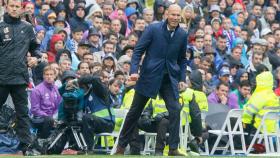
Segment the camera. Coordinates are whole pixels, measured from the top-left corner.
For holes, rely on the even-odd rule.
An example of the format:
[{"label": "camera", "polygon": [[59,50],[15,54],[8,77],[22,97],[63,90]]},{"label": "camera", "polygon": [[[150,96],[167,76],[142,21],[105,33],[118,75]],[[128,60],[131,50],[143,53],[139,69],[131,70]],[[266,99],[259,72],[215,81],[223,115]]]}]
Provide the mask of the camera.
[{"label": "camera", "polygon": [[76,122],[81,120],[82,118],[83,97],[84,95],[83,91],[81,90],[75,81],[73,82],[69,82],[66,84],[66,88],[64,93],[62,94],[63,102],[63,110],[65,117],[64,116],[64,121],[69,123],[70,122]]}]

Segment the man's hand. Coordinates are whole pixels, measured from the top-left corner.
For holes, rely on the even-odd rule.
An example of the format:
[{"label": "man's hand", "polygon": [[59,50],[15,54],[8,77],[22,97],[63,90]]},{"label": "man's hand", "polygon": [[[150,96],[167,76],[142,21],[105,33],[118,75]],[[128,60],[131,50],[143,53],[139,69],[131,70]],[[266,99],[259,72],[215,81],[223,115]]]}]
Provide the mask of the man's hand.
[{"label": "man's hand", "polygon": [[181,83],[180,81],[178,85],[179,91],[183,91],[186,90],[187,86],[187,84],[186,83],[181,81]]},{"label": "man's hand", "polygon": [[129,76],[129,80],[132,81],[137,81],[139,77],[139,74],[132,74]]},{"label": "man's hand", "polygon": [[225,96],[223,95],[219,97],[221,101],[222,104],[226,105],[228,100],[229,99]]},{"label": "man's hand", "polygon": [[135,85],[136,83],[136,81],[127,80],[125,83],[126,87],[130,87]]},{"label": "man's hand", "polygon": [[29,57],[27,58],[28,64],[29,67],[33,67],[37,65],[38,63],[38,61],[36,57]]}]

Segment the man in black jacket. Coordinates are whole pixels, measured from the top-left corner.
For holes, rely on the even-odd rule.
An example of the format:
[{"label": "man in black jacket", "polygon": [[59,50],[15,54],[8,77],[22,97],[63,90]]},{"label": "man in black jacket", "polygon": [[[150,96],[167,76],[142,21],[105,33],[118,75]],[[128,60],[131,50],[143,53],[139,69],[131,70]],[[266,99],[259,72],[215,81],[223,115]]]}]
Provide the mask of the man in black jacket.
[{"label": "man in black jacket", "polygon": [[20,141],[20,147],[24,154],[27,155],[34,153],[31,149],[32,140],[30,130],[30,121],[28,115],[28,110],[27,106],[28,102],[27,98],[28,98],[26,89],[29,77],[28,76],[28,72],[27,65],[32,66],[37,63],[37,58],[33,57],[27,60],[27,53],[30,52],[32,56],[35,56],[36,49],[39,45],[37,44],[35,34],[33,30],[32,25],[26,22],[20,20],[20,16],[22,8],[22,0],[7,0],[6,12],[7,11],[4,15],[4,21],[0,23],[0,90],[0,106],[4,104],[9,94],[12,96],[13,102],[15,106],[16,114],[16,131]]}]

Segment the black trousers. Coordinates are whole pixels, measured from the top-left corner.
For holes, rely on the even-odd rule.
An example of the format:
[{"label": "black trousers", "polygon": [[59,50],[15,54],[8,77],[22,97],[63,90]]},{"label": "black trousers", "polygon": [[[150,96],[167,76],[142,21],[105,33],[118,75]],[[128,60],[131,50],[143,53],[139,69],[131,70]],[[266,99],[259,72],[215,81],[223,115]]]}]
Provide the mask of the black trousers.
[{"label": "black trousers", "polygon": [[31,126],[30,121],[30,119],[28,115],[28,106],[27,108],[28,102],[28,95],[26,90],[27,86],[25,85],[0,85],[0,106],[2,106],[6,101],[9,94],[11,95],[15,107],[16,115],[16,132],[21,143],[24,144],[30,144],[32,143],[32,139],[30,131]]},{"label": "black trousers", "polygon": [[159,121],[152,121],[151,124],[147,124],[143,123],[142,125],[140,122],[138,128],[146,132],[148,132],[157,133],[156,140],[156,145],[155,149],[161,151],[163,151],[166,144],[166,133],[168,132],[169,120],[165,118],[164,118]]},{"label": "black trousers", "polygon": [[54,119],[51,117],[45,116],[41,116],[43,117],[36,117],[32,118],[32,121],[33,127],[37,129],[37,137],[40,138],[46,139],[47,138],[50,136],[51,132],[54,128]]},{"label": "black trousers", "polygon": [[[168,75],[165,75],[162,82],[159,92],[165,102],[165,104],[169,113],[169,120],[170,122],[168,131],[170,131],[168,144],[170,149],[178,149],[179,139],[180,141],[179,136],[180,116],[181,106],[177,98],[175,98],[172,87],[171,82]],[[137,125],[137,122],[140,117],[143,110],[149,98],[141,94],[139,94],[136,90],[131,107],[126,117],[124,125],[120,135],[119,143],[118,145],[123,148],[125,148],[128,144],[134,130]]]},{"label": "black trousers", "polygon": [[86,142],[89,150],[91,150],[93,146],[94,140],[94,133],[100,133],[107,132],[109,133],[113,131],[115,126],[113,122],[109,121],[106,120],[99,117],[94,116],[91,114],[86,114],[83,116],[82,123],[82,132]]}]

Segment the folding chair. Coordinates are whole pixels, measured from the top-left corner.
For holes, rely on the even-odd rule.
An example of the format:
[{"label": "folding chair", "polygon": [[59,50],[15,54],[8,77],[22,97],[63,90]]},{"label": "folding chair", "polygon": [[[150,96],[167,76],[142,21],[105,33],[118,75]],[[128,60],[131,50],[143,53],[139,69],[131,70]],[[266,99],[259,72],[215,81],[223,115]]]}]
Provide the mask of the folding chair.
[{"label": "folding chair", "polygon": [[[207,139],[204,143],[205,150],[203,153],[201,150],[200,155],[207,155],[208,157],[209,153],[209,147]],[[205,111],[201,111],[201,116],[203,127],[203,128],[207,128],[205,127],[206,121],[207,112]]]},{"label": "folding chair", "polygon": [[[230,146],[230,151],[232,155],[244,153],[245,155],[246,151],[245,140],[242,123],[242,115],[243,111],[241,110],[233,109],[229,111],[225,121],[221,129],[222,130],[210,130],[207,132],[214,134],[218,136],[212,149],[210,154],[212,155],[214,154],[216,150],[223,150],[223,154],[225,154]],[[234,146],[233,137],[235,136],[238,135],[241,137],[242,149],[243,150],[235,150]],[[219,144],[221,139],[224,136],[228,136],[229,139],[225,147],[218,147]],[[236,121],[233,127],[233,129],[231,125],[231,119],[236,119]]]},{"label": "folding chair", "polygon": [[[103,133],[95,134],[94,143],[93,149],[97,151],[105,151],[106,153],[110,153],[110,155],[113,155],[116,151],[117,145],[119,140],[119,136],[124,124],[124,119],[121,125],[120,130],[121,131],[114,131],[111,133]],[[115,113],[115,118],[120,118],[125,119],[128,112],[128,110],[126,109],[114,109]],[[98,140],[102,135],[104,137],[105,149],[106,150],[102,149],[94,149],[94,147]],[[115,140],[113,148],[112,147],[111,151],[108,145],[108,137],[110,136],[116,138],[116,140]]]},{"label": "folding chair", "polygon": [[[265,113],[261,121],[261,123],[256,132],[252,140],[246,153],[248,155],[250,152],[252,148],[252,147],[256,141],[257,138],[258,140],[258,144],[261,143],[264,138],[264,142],[267,156],[269,154],[276,154],[280,155],[280,131],[279,126],[280,116],[279,112],[268,112],[266,113]],[[276,130],[274,131],[276,132],[268,132],[267,127],[265,123],[266,120],[275,120],[275,124],[274,125]],[[274,147],[276,146],[276,152],[274,148]]]},{"label": "folding chair", "polygon": [[[181,148],[185,149],[186,151],[188,148],[188,142],[194,138],[191,134],[191,133],[188,117],[188,113],[187,113],[184,111],[182,111],[182,113],[181,117],[184,118],[182,117],[188,118],[185,120],[187,120],[185,125],[183,129],[183,127],[181,124],[180,128],[181,126],[180,131],[180,142]],[[209,155],[209,149],[208,142],[207,139],[204,143],[205,149],[205,151],[200,151],[199,155]],[[203,124],[205,123],[205,119],[207,114],[206,112],[201,112],[201,119]]]},{"label": "folding chair", "polygon": [[[143,134],[145,138],[145,144],[144,149],[142,153],[144,155],[149,155],[155,152],[155,148],[156,140],[157,133],[143,132]],[[188,114],[184,111],[182,109],[181,114],[180,127],[179,131],[180,143],[180,147],[184,149],[186,149],[187,145],[187,141],[188,133],[187,135],[188,130],[187,130],[189,126],[188,125],[188,119],[183,130],[182,122],[182,118],[187,118]],[[169,133],[167,133],[166,136],[169,136]]]}]

